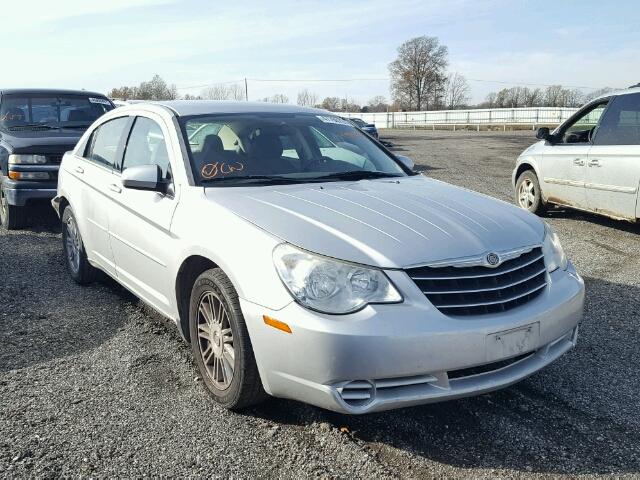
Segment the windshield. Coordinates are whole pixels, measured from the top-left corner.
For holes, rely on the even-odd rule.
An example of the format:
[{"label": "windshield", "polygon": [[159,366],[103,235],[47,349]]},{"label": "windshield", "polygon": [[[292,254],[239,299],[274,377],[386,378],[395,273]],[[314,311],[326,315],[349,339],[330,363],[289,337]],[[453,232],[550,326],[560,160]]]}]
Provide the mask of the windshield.
[{"label": "windshield", "polygon": [[356,126],[363,127],[368,125],[366,122],[361,119],[357,118],[350,118],[350,119]]},{"label": "windshield", "polygon": [[9,128],[23,128],[27,126],[45,126],[57,128],[82,127],[88,126],[101,115],[114,108],[109,100],[103,97],[92,97],[77,95],[3,95],[0,107],[0,125]]},{"label": "windshield", "polygon": [[330,178],[338,180],[342,177],[351,179],[406,176],[405,170],[386,152],[349,122],[336,116],[304,114],[237,114],[225,115],[185,117],[180,118],[189,149],[195,179],[200,184],[215,185],[216,181],[221,185],[246,184],[250,180],[265,180],[276,178],[280,181],[311,182]]}]

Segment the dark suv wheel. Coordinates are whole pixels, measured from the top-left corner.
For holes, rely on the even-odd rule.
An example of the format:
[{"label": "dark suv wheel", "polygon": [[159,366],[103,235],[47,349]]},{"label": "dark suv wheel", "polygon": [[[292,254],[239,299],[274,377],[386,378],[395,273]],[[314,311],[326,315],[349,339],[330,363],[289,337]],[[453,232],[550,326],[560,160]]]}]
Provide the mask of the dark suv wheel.
[{"label": "dark suv wheel", "polygon": [[22,228],[26,223],[26,211],[25,207],[10,205],[1,188],[0,189],[0,224],[7,230],[14,230]]}]

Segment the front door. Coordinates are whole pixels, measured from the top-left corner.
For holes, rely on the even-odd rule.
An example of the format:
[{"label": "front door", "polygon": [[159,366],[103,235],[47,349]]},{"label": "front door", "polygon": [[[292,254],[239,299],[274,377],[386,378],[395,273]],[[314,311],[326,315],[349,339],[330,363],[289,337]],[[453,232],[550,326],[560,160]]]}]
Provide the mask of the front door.
[{"label": "front door", "polygon": [[592,149],[589,154],[585,186],[589,208],[595,212],[617,217],[633,220],[637,218],[637,204],[640,181],[640,93],[616,96],[604,115],[595,135]]},{"label": "front door", "polygon": [[[109,217],[109,228],[118,279],[132,291],[165,314],[170,311],[170,298],[175,289],[174,283],[167,273],[168,257],[172,254],[173,246],[170,230],[171,221],[177,204],[177,199],[173,188],[169,187],[168,194],[124,188],[119,178],[113,182],[111,194],[112,206]],[[169,138],[168,132],[161,119],[138,116],[135,120],[124,151],[121,172],[135,165],[156,164],[160,166],[165,180],[171,185],[171,169],[167,145],[165,139]]]},{"label": "front door", "polygon": [[586,107],[576,115],[554,135],[554,140],[543,150],[541,166],[542,188],[546,200],[553,203],[587,209],[587,202],[585,188],[585,181],[588,157],[591,146],[591,136],[606,106],[606,101]]}]

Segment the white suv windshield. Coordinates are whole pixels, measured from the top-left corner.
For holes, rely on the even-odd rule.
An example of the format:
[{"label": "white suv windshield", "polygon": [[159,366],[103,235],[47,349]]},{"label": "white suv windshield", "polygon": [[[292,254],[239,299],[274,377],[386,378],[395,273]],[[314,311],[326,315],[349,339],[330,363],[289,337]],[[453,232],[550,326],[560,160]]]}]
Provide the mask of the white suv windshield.
[{"label": "white suv windshield", "polygon": [[386,152],[368,137],[347,121],[336,116],[304,114],[239,114],[235,115],[185,117],[181,119],[183,130],[189,146],[194,175],[197,182],[212,185],[216,182],[226,185],[243,184],[250,180],[267,180],[271,178],[298,182],[313,181],[329,178],[353,178],[360,176],[367,178],[407,175],[402,167]]}]

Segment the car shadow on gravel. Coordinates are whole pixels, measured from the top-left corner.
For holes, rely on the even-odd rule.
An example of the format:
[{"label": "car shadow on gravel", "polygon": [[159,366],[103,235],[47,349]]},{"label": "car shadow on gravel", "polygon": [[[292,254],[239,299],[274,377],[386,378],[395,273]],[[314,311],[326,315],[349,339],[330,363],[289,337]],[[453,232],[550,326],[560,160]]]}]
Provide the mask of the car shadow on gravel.
[{"label": "car shadow on gravel", "polygon": [[604,216],[567,208],[559,207],[554,207],[547,211],[545,215],[550,218],[556,218],[582,220],[588,222],[615,229],[627,232],[640,234],[640,222],[634,223],[622,220],[617,220]]},{"label": "car shadow on gravel", "polygon": [[[637,346],[640,340],[640,288],[587,278],[586,311],[577,348],[540,372],[512,387],[481,396],[361,416],[347,416],[291,401],[274,399],[246,413],[275,422],[309,427],[315,424],[328,424],[370,450],[376,458],[397,469],[418,476],[425,460],[462,468],[505,469],[526,473],[565,474],[640,474],[640,429],[636,420],[640,411],[636,386],[640,379],[637,373]],[[616,306],[609,306],[611,298],[616,299]]]}]

